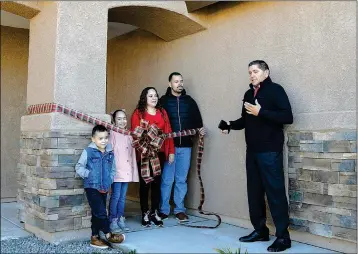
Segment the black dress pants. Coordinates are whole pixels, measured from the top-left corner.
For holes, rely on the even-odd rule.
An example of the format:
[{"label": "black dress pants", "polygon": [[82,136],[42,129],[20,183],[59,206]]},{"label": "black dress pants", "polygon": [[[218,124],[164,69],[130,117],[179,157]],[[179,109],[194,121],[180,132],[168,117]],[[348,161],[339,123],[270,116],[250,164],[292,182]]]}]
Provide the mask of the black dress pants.
[{"label": "black dress pants", "polygon": [[[148,200],[149,191],[151,191],[151,213],[153,213],[156,209],[159,212],[161,196],[161,175],[158,175],[154,177],[154,181],[153,181],[149,183],[145,183],[145,182],[141,176],[140,163],[140,161],[138,167],[139,172],[140,184],[140,204],[142,213],[146,213],[149,209]],[[161,170],[163,170],[165,159],[165,154],[161,152],[158,152],[158,157],[160,161]],[[151,175],[153,178],[151,165],[149,164],[150,165],[150,169]]]},{"label": "black dress pants", "polygon": [[289,223],[288,204],[285,189],[283,166],[283,156],[282,152],[269,152],[259,153],[247,152],[246,157],[247,188],[250,218],[252,224],[255,230],[259,232],[268,232],[268,229],[266,225],[266,208],[264,196],[266,194],[270,210],[276,229],[276,236],[280,238],[289,238],[289,234],[288,229]]}]

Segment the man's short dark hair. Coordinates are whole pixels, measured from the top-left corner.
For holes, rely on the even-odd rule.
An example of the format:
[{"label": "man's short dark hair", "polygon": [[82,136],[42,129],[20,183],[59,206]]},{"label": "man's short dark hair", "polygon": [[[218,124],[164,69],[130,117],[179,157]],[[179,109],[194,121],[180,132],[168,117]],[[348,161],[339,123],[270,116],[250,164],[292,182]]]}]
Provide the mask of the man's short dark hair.
[{"label": "man's short dark hair", "polygon": [[255,61],[251,61],[248,66],[249,67],[253,65],[258,65],[259,69],[261,69],[263,71],[267,70],[270,71],[268,65],[265,61],[261,60],[253,60]]},{"label": "man's short dark hair", "polygon": [[92,137],[94,137],[97,132],[108,132],[107,128],[105,126],[101,125],[96,125],[92,130]]},{"label": "man's short dark hair", "polygon": [[170,83],[170,81],[171,81],[173,76],[183,76],[178,72],[174,72],[170,74],[168,79]]}]

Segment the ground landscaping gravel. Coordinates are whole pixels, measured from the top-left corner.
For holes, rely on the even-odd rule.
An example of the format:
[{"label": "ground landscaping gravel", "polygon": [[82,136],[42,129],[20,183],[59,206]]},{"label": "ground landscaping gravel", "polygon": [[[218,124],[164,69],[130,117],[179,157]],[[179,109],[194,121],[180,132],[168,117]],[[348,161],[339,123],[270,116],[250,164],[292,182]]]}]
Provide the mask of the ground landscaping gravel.
[{"label": "ground landscaping gravel", "polygon": [[[41,239],[32,236],[24,238],[16,239],[10,239],[1,241],[1,253],[62,253],[123,253],[121,250],[108,248],[103,250],[94,248],[89,245],[89,241],[81,241],[61,244],[57,245],[51,244]],[[136,253],[133,250],[132,253]]]}]

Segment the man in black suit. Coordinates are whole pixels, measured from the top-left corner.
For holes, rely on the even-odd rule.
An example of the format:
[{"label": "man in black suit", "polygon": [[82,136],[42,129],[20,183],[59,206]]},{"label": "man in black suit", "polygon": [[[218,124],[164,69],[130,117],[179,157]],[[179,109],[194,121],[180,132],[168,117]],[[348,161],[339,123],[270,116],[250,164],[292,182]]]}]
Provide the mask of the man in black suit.
[{"label": "man in black suit", "polygon": [[255,230],[250,234],[240,238],[240,242],[269,241],[269,230],[266,225],[266,208],[264,196],[266,194],[271,213],[276,229],[276,240],[267,250],[271,252],[279,252],[291,247],[291,242],[288,230],[289,223],[288,204],[285,189],[283,166],[283,151],[284,137],[283,128],[284,124],[292,124],[293,120],[292,112],[289,100],[285,91],[281,85],[273,83],[269,75],[270,71],[267,63],[261,60],[256,60],[249,63],[248,67],[251,83],[250,88],[244,95],[241,118],[224,123],[223,133],[227,134],[232,130],[238,130],[245,129],[245,137],[247,146],[246,161],[247,185],[250,220]]}]

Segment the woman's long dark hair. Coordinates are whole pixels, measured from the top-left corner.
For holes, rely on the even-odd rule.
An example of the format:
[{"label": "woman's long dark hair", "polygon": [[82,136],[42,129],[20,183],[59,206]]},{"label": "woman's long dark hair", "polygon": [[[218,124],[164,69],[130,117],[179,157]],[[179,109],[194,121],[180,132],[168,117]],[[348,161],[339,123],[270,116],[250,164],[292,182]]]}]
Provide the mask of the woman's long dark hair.
[{"label": "woman's long dark hair", "polygon": [[138,103],[136,107],[141,115],[142,118],[144,118],[144,114],[146,110],[147,106],[147,97],[148,91],[152,89],[155,90],[156,94],[157,94],[158,100],[157,104],[155,108],[158,109],[161,113],[163,115],[162,111],[162,107],[159,100],[159,95],[156,89],[157,88],[151,87],[147,87],[142,90]]}]

